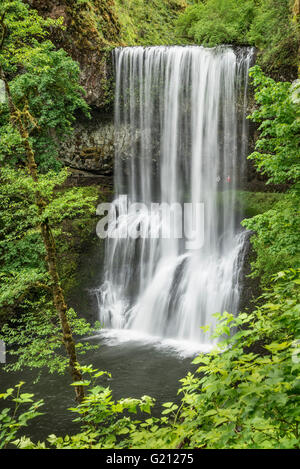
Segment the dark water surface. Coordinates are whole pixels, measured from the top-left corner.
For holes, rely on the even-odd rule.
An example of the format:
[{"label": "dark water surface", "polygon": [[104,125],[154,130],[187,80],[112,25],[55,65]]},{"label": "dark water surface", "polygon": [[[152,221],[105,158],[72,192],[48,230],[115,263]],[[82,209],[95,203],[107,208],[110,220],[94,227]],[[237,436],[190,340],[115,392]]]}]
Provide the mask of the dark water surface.
[{"label": "dark water surface", "polygon": [[[179,379],[185,376],[188,371],[195,368],[191,363],[193,357],[180,355],[174,348],[144,341],[131,340],[127,341],[114,340],[110,337],[97,336],[89,341],[94,344],[99,343],[99,349],[90,351],[80,360],[82,364],[91,364],[98,369],[108,371],[112,374],[112,379],[104,378],[101,383],[112,388],[114,399],[129,397],[139,398],[144,395],[149,395],[157,400],[153,413],[158,416],[162,402],[178,400],[177,391],[180,386]],[[25,370],[17,373],[5,373],[0,367],[0,393],[22,380],[26,382],[22,389],[23,392],[34,392],[36,399],[44,399],[45,403],[42,409],[45,414],[32,421],[22,433],[31,437],[33,441],[43,441],[50,433],[59,436],[73,433],[79,430],[79,425],[71,421],[77,416],[66,409],[74,405],[74,390],[70,384],[71,380],[68,374],[61,376],[56,374],[52,375],[48,374],[47,370],[43,370],[39,381],[35,385],[33,382],[37,376],[38,371]],[[6,401],[0,401],[0,409],[7,406]]]},{"label": "dark water surface", "polygon": [[[91,364],[99,370],[108,371],[113,375],[111,379],[104,378],[98,383],[112,388],[114,399],[130,397],[138,398],[144,395],[148,395],[156,399],[156,405],[153,410],[154,415],[159,415],[161,404],[165,402],[178,400],[177,391],[180,386],[179,379],[183,378],[189,370],[195,368],[191,363],[195,352],[189,343],[182,344],[182,351],[167,342],[162,342],[158,339],[133,335],[128,331],[104,331],[89,340],[92,345],[99,344],[99,348],[88,352],[79,358],[81,364]],[[33,441],[42,441],[50,434],[61,436],[79,431],[79,425],[71,421],[78,416],[67,409],[75,406],[74,391],[69,374],[62,375],[54,374],[49,374],[48,370],[34,370],[24,369],[23,371],[6,373],[0,363],[0,393],[22,381],[26,383],[22,388],[22,392],[35,393],[35,400],[43,399],[45,403],[41,410],[45,414],[31,421],[26,428],[21,430],[19,434],[30,436]],[[94,294],[88,292],[101,283],[101,272],[103,261],[103,246],[98,243],[91,246],[82,253],[78,273],[80,281],[79,288],[74,289],[73,295],[69,300],[69,305],[83,317],[93,324],[98,318],[98,305]],[[7,401],[0,400],[0,411],[9,405]],[[40,372],[40,380],[35,384],[34,383]],[[12,362],[9,355],[8,363]]]}]

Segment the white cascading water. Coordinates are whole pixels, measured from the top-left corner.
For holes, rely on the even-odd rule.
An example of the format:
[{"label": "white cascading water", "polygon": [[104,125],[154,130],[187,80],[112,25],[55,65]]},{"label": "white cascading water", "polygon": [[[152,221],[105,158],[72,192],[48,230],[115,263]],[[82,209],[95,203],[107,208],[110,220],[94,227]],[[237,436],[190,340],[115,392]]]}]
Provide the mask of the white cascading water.
[{"label": "white cascading water", "polygon": [[[213,329],[216,324],[214,313],[226,311],[237,313],[240,289],[239,278],[244,237],[239,224],[240,217],[236,209],[236,188],[241,186],[245,163],[247,140],[247,124],[246,117],[248,72],[253,50],[244,48],[237,53],[230,47],[211,49],[193,46],[176,47],[137,47],[116,49],[114,53],[116,77],[115,116],[116,146],[115,163],[115,197],[114,204],[118,211],[117,226],[111,230],[137,229],[142,225],[148,236],[136,239],[115,237],[107,240],[103,283],[98,291],[100,322],[107,328],[132,330],[156,336],[186,340],[208,345],[214,340],[200,328],[210,324]],[[153,203],[177,203],[204,204],[204,225],[196,227],[196,237],[204,238],[204,246],[191,250],[183,232],[183,240],[172,232],[169,240],[156,236],[168,222],[162,209],[127,211],[127,201],[142,203],[149,209]],[[184,212],[185,225],[191,229],[193,211]],[[175,217],[172,230],[180,230],[181,217]],[[125,133],[130,136],[130,144],[124,147],[122,137]]]}]

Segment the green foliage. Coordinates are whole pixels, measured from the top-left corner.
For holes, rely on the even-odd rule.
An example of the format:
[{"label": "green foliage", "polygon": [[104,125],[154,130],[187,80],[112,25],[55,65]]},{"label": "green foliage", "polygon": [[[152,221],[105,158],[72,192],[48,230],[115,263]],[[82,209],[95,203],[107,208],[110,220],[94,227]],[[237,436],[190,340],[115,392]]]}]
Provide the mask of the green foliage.
[{"label": "green foliage", "polygon": [[292,265],[296,267],[300,267],[300,229],[299,196],[295,193],[287,193],[279,202],[274,205],[272,209],[254,217],[243,221],[242,225],[256,233],[250,239],[256,253],[256,258],[252,265],[251,277],[259,277],[262,284],[267,284],[272,275],[277,271],[281,269],[285,269]]},{"label": "green foliage", "polygon": [[268,73],[280,78],[284,77],[289,79],[297,76],[297,68],[299,64],[299,25],[297,28],[297,22],[293,21],[291,7],[294,0],[260,0],[255,10],[255,15],[247,36],[249,43],[255,45],[259,50],[258,63],[265,68]]},{"label": "green foliage", "polygon": [[[242,223],[245,227],[254,231],[252,241],[257,257],[252,266],[252,276],[259,275],[266,288],[254,312],[250,314],[242,313],[235,317],[230,313],[216,314],[219,322],[214,334],[221,341],[211,353],[201,355],[193,361],[200,366],[195,374],[189,373],[181,382],[181,404],[166,402],[160,418],[146,417],[142,413],[150,414],[154,401],[149,397],[114,401],[110,387],[96,385],[96,380],[111,376],[88,365],[80,370],[88,376],[81,382],[72,384],[86,387],[87,393],[82,403],[71,409],[82,428],[78,435],[50,436],[46,442],[33,443],[25,435],[16,440],[18,431],[31,419],[37,417],[41,401],[34,403],[32,394],[20,393],[21,383],[0,396],[15,403],[13,409],[4,409],[0,415],[0,448],[13,444],[21,449],[182,448],[252,448],[299,448],[299,390],[300,354],[299,350],[300,270],[289,266],[299,267],[299,113],[299,83],[277,83],[264,75],[258,66],[251,70],[258,106],[250,118],[260,125],[256,150],[251,156],[260,171],[268,176],[269,182],[293,184],[293,189],[285,194],[238,194],[238,203],[249,208],[248,216],[256,215]],[[56,169],[40,176],[37,183],[19,166],[24,157],[20,138],[11,125],[6,102],[0,106],[0,157],[16,167],[3,166],[0,176],[0,307],[14,314],[2,331],[1,338],[11,347],[18,360],[9,369],[19,370],[26,366],[37,368],[47,366],[50,372],[64,372],[68,360],[61,354],[62,336],[51,300],[51,287],[44,258],[45,253],[39,232],[39,224],[47,219],[52,227],[59,246],[64,246],[65,224],[94,212],[96,194],[86,189],[60,189],[67,176],[66,170],[58,172],[55,160],[59,141],[71,132],[75,109],[86,110],[78,83],[78,66],[62,51],[56,51],[47,39],[47,27],[61,27],[61,21],[45,20],[19,0],[4,0],[0,7],[0,16],[6,10],[0,29],[4,47],[0,52],[0,64],[9,76],[13,99],[27,117],[31,141],[42,169]],[[269,70],[276,72],[295,65],[294,51],[297,43],[296,27],[291,24],[288,0],[248,0],[244,2],[217,0],[207,0],[190,6],[178,22],[181,33],[204,45],[216,45],[224,42],[256,44],[264,53],[259,59]],[[131,44],[166,43],[173,43],[176,34],[170,30],[182,2],[155,0],[152,4],[137,0],[125,3],[118,0],[120,23],[129,27],[123,33],[124,42]],[[68,318],[75,335],[85,335],[92,332],[90,325],[78,318],[73,310],[68,310]],[[90,12],[95,25],[94,2],[77,0],[78,11]],[[38,189],[47,204],[41,216],[37,209],[34,196]],[[78,342],[77,351],[85,352],[86,346]],[[26,412],[20,413],[20,405],[30,405]],[[104,35],[103,22],[99,21],[99,27]],[[285,54],[288,46],[292,52],[289,57]]]},{"label": "green foliage", "polygon": [[[69,361],[64,353],[62,332],[57,318],[57,314],[54,309],[52,303],[44,297],[31,301],[24,301],[22,316],[17,319],[11,319],[10,324],[5,324],[0,334],[0,339],[4,341],[7,347],[10,347],[10,356],[15,356],[16,360],[11,364],[4,365],[4,371],[19,371],[25,368],[36,369],[47,368],[50,374],[56,372],[62,374],[67,370]],[[74,310],[70,309],[67,313],[68,320],[74,336],[88,336],[96,331],[83,318],[78,318]],[[87,342],[82,343],[76,342],[76,350],[78,355],[84,355],[86,351],[98,347],[89,345]]]},{"label": "green foliage", "polygon": [[[228,449],[299,448],[300,441],[298,429],[300,416],[299,409],[300,367],[298,338],[300,331],[299,317],[300,307],[299,296],[300,271],[291,270],[279,273],[275,278],[273,288],[262,296],[263,305],[250,315],[242,314],[236,317],[227,313],[217,316],[220,322],[215,335],[224,338],[212,353],[199,355],[193,362],[200,365],[196,375],[189,374],[182,380],[182,406],[175,414],[170,422],[162,417],[159,421],[155,420],[155,430],[152,423],[145,430],[136,432],[132,436],[133,448],[185,448]],[[172,409],[172,404],[167,405]]]},{"label": "green foliage", "polygon": [[259,108],[254,111],[250,117],[254,122],[260,124],[259,128],[260,134],[256,144],[256,151],[250,155],[249,159],[253,159],[257,167],[263,174],[267,174],[269,178],[268,182],[277,183],[291,182],[295,183],[299,181],[300,173],[300,150],[299,146],[300,124],[299,106],[295,97],[300,90],[299,82],[293,86],[287,82],[277,82],[265,76],[260,67],[256,66],[249,71],[255,88],[255,99]]},{"label": "green foliage", "polygon": [[[49,172],[45,175],[40,175],[37,184],[32,179],[24,170],[7,167],[3,167],[0,172],[1,185],[0,190],[1,197],[0,202],[0,263],[2,274],[7,276],[4,292],[10,282],[14,284],[15,280],[19,279],[19,284],[24,278],[24,285],[31,282],[31,277],[36,277],[36,281],[41,274],[41,281],[46,274],[46,270],[43,257],[44,249],[39,232],[39,224],[47,218],[51,224],[57,236],[61,234],[61,222],[67,219],[71,220],[86,215],[94,213],[97,199],[97,194],[85,188],[72,188],[64,191],[56,189],[66,180],[68,174],[66,168],[58,173]],[[48,203],[42,215],[39,215],[34,199],[36,190],[39,190]],[[0,292],[0,306],[3,301],[1,287]],[[26,269],[26,274],[22,277],[22,270]]]},{"label": "green foliage", "polygon": [[136,45],[157,45],[178,43],[178,37],[174,25],[179,13],[182,11],[186,4],[185,0],[154,0],[150,2],[146,0],[116,0],[116,13],[121,26],[121,41],[127,45],[131,46]]},{"label": "green foliage", "polygon": [[[19,370],[23,366],[47,366],[52,371],[65,369],[68,360],[57,353],[62,345],[60,330],[54,318],[54,309],[51,303],[51,286],[44,257],[45,253],[39,230],[39,224],[47,218],[54,228],[54,233],[59,242],[60,249],[69,243],[68,234],[65,233],[61,222],[76,220],[94,214],[97,194],[89,188],[74,188],[62,190],[58,188],[67,178],[68,172],[64,169],[58,173],[52,172],[40,176],[36,184],[25,170],[3,167],[0,173],[1,184],[0,189],[0,308],[11,317],[11,324],[3,327],[1,338],[8,344],[14,345],[14,353],[19,357],[14,367]],[[84,335],[91,331],[90,326],[76,317],[74,312],[70,310],[69,315],[75,334]],[[47,202],[44,212],[39,216],[35,202],[35,193],[38,189]],[[13,318],[12,313],[17,316],[22,313],[21,319]],[[64,270],[70,275],[69,268]]]},{"label": "green foliage", "polygon": [[[278,192],[253,192],[241,190],[230,191],[226,191],[227,196],[230,195],[235,202],[234,210],[242,214],[246,218],[252,217],[267,211],[271,209],[278,202],[285,199],[285,194]],[[220,191],[217,195],[217,203],[221,208],[224,203],[224,192]]]},{"label": "green foliage", "polygon": [[[37,411],[43,404],[42,400],[35,402],[32,400],[33,394],[21,393],[21,388],[25,383],[21,382],[13,388],[9,388],[5,393],[0,394],[0,399],[7,400],[13,403],[13,407],[3,409],[0,414],[0,449],[6,449],[9,444],[14,440],[18,431],[23,427],[27,426],[27,422],[32,419],[33,419],[42,414]],[[19,407],[29,404],[29,407],[26,412],[19,413]]]},{"label": "green foliage", "polygon": [[[37,12],[30,9],[20,1],[13,1],[5,0],[0,9],[4,16],[0,31],[4,36],[3,46],[0,50],[0,65],[11,79],[9,83],[13,100],[18,109],[27,113],[31,142],[36,155],[36,159],[41,169],[45,171],[50,168],[57,169],[61,166],[57,159],[61,140],[72,132],[72,124],[75,119],[74,114],[76,110],[81,110],[88,115],[88,107],[83,98],[84,90],[79,84],[79,65],[75,62],[62,50],[56,51],[53,45],[47,38],[49,27],[61,27],[61,21],[45,20],[38,16]],[[12,164],[24,161],[24,152],[19,133],[14,128],[9,118],[8,106],[5,102],[0,105],[0,161]]]},{"label": "green foliage", "polygon": [[214,336],[222,339],[211,353],[199,355],[193,362],[199,366],[195,374],[190,373],[181,381],[182,387],[179,392],[182,396],[181,405],[166,402],[160,418],[149,417],[133,421],[127,414],[139,411],[149,413],[154,401],[145,395],[142,399],[124,399],[114,402],[109,387],[95,386],[95,379],[109,374],[95,370],[90,366],[82,367],[82,372],[88,374],[88,378],[79,383],[87,388],[88,392],[83,402],[70,410],[78,415],[77,421],[81,423],[81,432],[76,435],[60,437],[51,434],[46,442],[33,443],[30,439],[24,436],[13,442],[19,449],[97,449],[104,448],[173,449],[178,448],[225,449],[295,449],[300,447],[299,430],[300,351],[299,346],[300,325],[299,321],[300,305],[300,270],[290,269],[279,273],[274,277],[272,288],[265,291],[261,298],[261,305],[250,315],[243,313],[235,317],[230,313],[217,314],[219,321]]},{"label": "green foliage", "polygon": [[[63,237],[62,222],[94,213],[97,196],[84,189],[58,190],[68,176],[66,169],[58,172],[59,164],[56,159],[60,142],[71,133],[76,110],[80,109],[87,113],[87,106],[82,97],[84,91],[79,85],[79,66],[62,50],[56,51],[53,45],[47,38],[50,28],[62,27],[62,20],[45,20],[19,0],[5,0],[0,6],[0,74],[9,86],[9,99],[0,105],[0,160],[5,163],[0,174],[1,183],[0,220],[0,275],[1,279],[0,294],[0,307],[5,314],[11,316],[11,323],[3,328],[2,337],[5,342],[15,347],[13,353],[20,358],[14,365],[14,369],[19,369],[24,365],[31,367],[48,366],[51,372],[55,369],[63,371],[68,361],[57,353],[62,344],[62,337],[54,312],[52,289],[45,257],[45,249],[40,230],[42,224],[52,227],[51,236]],[[21,167],[27,167],[24,140],[32,149],[40,170],[55,169],[44,174],[37,173],[37,179]],[[71,309],[68,314],[75,333],[82,335],[92,331],[90,326],[76,317]],[[15,123],[19,115],[24,131]],[[43,203],[43,210],[38,209],[38,202]],[[88,348],[79,343],[80,351]],[[21,315],[22,319],[15,321],[14,317]]]},{"label": "green foliage", "polygon": [[254,0],[249,0],[241,2],[238,0],[209,0],[205,2],[198,2],[190,7],[179,17],[178,26],[180,33],[200,44],[207,46],[215,46],[219,44],[229,43],[234,44],[243,44],[247,43],[246,35],[254,16]]},{"label": "green foliage", "polygon": [[64,39],[67,49],[76,47],[77,51],[88,50],[93,56],[96,49],[102,53],[112,49],[117,46],[136,45],[173,44],[180,40],[175,29],[175,23],[179,14],[186,6],[186,0],[154,0],[150,2],[146,0],[68,0],[65,11],[68,18],[68,25]]},{"label": "green foliage", "polygon": [[268,183],[290,183],[290,191],[282,196],[280,200],[269,210],[252,218],[243,221],[242,225],[256,233],[250,238],[257,256],[252,265],[252,277],[259,276],[263,284],[268,284],[270,277],[277,271],[291,266],[299,267],[300,260],[299,183],[300,170],[299,157],[299,138],[300,130],[299,109],[297,101],[299,94],[299,86],[297,82],[293,85],[287,82],[276,82],[272,79],[265,76],[260,67],[256,66],[251,69],[250,73],[255,89],[255,96],[257,108],[250,117],[255,122],[259,124],[259,137],[256,142],[256,151],[249,156],[254,162],[258,170],[268,177]]},{"label": "green foliage", "polygon": [[245,218],[249,218],[265,212],[273,208],[276,203],[281,201],[285,199],[285,194],[281,193],[271,192],[256,192],[240,191],[236,191],[236,196],[237,204],[239,209],[243,214]]},{"label": "green foliage", "polygon": [[[130,414],[136,415],[137,412],[150,413],[151,408],[154,404],[154,400],[147,396],[144,396],[140,399],[135,399],[129,398],[116,401],[112,400],[112,393],[109,387],[105,387],[102,385],[96,385],[96,381],[100,378],[110,378],[110,373],[99,371],[90,366],[84,366],[79,368],[83,374],[87,375],[88,378],[79,383],[73,383],[72,385],[81,385],[87,387],[87,394],[82,403],[76,407],[68,409],[79,416],[74,420],[81,423],[81,433],[71,436],[58,437],[55,435],[50,435],[46,442],[33,443],[30,439],[24,436],[12,442],[20,449],[98,449],[117,448],[122,449],[128,446],[129,442],[128,438],[131,432],[135,431],[140,421],[131,419]],[[14,440],[15,432],[9,436],[9,441]],[[2,430],[1,421],[0,419],[0,431]],[[4,412],[8,412],[7,408]]]},{"label": "green foliage", "polygon": [[213,46],[224,44],[254,45],[260,51],[257,61],[270,73],[277,76],[282,75],[289,78],[297,75],[299,36],[297,22],[292,20],[291,4],[290,0],[249,0],[245,1],[233,0],[206,0],[202,1],[194,1],[178,19],[178,30],[184,37],[206,46]]},{"label": "green foliage", "polygon": [[37,11],[32,9],[20,0],[2,0],[0,7],[0,19],[1,17],[0,32],[1,42],[2,46],[0,52],[0,65],[7,74],[15,73],[20,65],[26,62],[30,61],[30,56],[35,50],[39,42],[41,43],[49,33],[49,27],[56,28],[62,26],[62,19],[54,20],[49,18],[45,19],[38,15]]}]

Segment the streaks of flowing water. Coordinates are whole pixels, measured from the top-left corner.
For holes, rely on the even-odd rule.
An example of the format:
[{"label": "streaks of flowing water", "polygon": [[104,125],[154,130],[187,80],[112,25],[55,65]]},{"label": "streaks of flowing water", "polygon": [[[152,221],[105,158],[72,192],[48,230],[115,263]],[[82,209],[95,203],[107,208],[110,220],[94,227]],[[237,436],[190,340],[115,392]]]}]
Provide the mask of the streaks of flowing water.
[{"label": "streaks of flowing water", "polygon": [[[165,239],[155,236],[136,239],[131,237],[108,239],[106,246],[105,278],[98,292],[100,320],[107,328],[128,329],[152,335],[211,344],[213,340],[200,327],[209,324],[214,328],[216,320],[212,314],[226,310],[237,313],[239,300],[241,256],[244,238],[239,226],[239,216],[235,208],[235,190],[242,185],[247,139],[247,124],[246,119],[248,72],[253,50],[245,48],[237,53],[231,48],[176,47],[120,48],[114,51],[116,74],[115,119],[116,135],[126,132],[130,137],[130,145],[125,148],[117,142],[115,160],[115,204],[118,214],[118,230],[146,220],[146,231],[153,233],[166,222],[161,211],[137,212],[136,216],[127,213],[123,195],[127,195],[129,203],[142,203],[149,208],[153,202],[178,205],[204,203],[204,245],[199,249],[187,250],[185,240],[175,236]],[[191,213],[185,213],[185,226],[191,228],[193,221]]]}]

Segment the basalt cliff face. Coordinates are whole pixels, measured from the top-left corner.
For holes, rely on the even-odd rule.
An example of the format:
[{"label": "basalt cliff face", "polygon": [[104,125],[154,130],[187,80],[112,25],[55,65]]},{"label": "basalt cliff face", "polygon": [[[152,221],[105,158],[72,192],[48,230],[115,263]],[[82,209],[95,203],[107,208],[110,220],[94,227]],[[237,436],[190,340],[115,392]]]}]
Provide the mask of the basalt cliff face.
[{"label": "basalt cliff face", "polygon": [[86,99],[89,105],[97,109],[103,109],[107,108],[108,102],[109,82],[110,84],[112,70],[110,56],[110,49],[119,43],[120,31],[120,26],[113,10],[114,0],[95,0],[92,2],[73,0],[55,0],[50,2],[46,0],[26,0],[28,4],[39,12],[42,16],[56,19],[62,17],[64,20],[64,30],[54,30],[51,35],[51,39],[58,48],[63,48],[75,60],[79,63],[81,71],[81,83],[86,92]]},{"label": "basalt cliff face", "polygon": [[81,72],[80,81],[86,93],[86,99],[91,108],[91,119],[87,120],[84,116],[79,116],[71,139],[62,146],[61,159],[65,165],[70,167],[78,184],[81,179],[85,185],[88,181],[95,182],[99,178],[106,178],[109,184],[113,173],[114,140],[113,117],[114,84],[112,57],[112,51],[115,47],[129,45],[172,44],[176,42],[173,24],[178,14],[186,5],[185,0],[155,0],[151,2],[143,0],[77,0],[23,0],[39,12],[42,16],[56,19],[62,17],[64,21],[64,29],[51,31],[51,40],[59,48],[63,48],[75,60],[79,63]]}]

